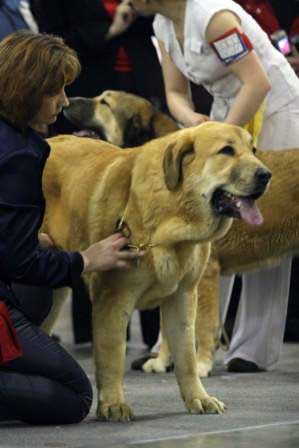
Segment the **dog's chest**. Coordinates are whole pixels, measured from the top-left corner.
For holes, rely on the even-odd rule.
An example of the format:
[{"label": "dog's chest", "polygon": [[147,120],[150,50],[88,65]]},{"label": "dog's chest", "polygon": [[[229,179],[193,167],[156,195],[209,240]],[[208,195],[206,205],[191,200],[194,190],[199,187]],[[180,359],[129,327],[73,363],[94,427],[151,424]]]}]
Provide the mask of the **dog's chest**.
[{"label": "dog's chest", "polygon": [[166,298],[176,293],[181,292],[185,289],[195,286],[200,277],[200,266],[202,265],[199,258],[201,252],[198,247],[192,248],[188,247],[183,250],[178,251],[174,249],[155,247],[152,252],[152,267],[151,284],[143,293],[139,299],[137,304],[137,308],[145,308],[159,305]]},{"label": "dog's chest", "polygon": [[190,277],[190,280],[197,276],[197,271],[198,263],[195,263],[198,251],[196,248],[189,246],[179,250],[176,248],[155,248],[153,251],[153,265],[155,276],[155,281],[157,282],[157,286],[161,288],[161,291],[167,295],[174,293],[179,287],[183,280]]}]

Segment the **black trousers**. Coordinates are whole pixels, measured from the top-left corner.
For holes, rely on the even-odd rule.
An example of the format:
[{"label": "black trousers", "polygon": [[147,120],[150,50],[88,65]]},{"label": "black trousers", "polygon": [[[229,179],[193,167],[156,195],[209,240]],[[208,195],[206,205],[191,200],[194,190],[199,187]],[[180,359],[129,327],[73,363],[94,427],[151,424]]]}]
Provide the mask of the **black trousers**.
[{"label": "black trousers", "polygon": [[[41,293],[41,288],[36,289],[27,287],[22,287],[21,292],[18,296],[18,307],[13,306],[11,302],[7,303],[10,315],[15,326],[22,349],[23,355],[19,358],[0,366],[0,420],[7,419],[20,420],[27,423],[36,424],[50,425],[77,423],[84,419],[90,409],[92,402],[92,388],[87,376],[79,365],[60,345],[42,331],[38,326],[45,317],[51,307],[52,297],[46,290],[44,296],[35,297],[37,289]],[[32,289],[32,300],[28,297]]]}]

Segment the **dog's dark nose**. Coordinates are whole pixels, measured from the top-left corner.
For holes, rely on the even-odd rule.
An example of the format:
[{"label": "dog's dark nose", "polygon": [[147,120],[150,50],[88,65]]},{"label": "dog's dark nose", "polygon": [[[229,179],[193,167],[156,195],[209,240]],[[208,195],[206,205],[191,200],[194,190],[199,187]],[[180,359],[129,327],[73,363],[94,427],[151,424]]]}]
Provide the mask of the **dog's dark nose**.
[{"label": "dog's dark nose", "polygon": [[80,97],[69,97],[69,106],[66,108],[64,108],[64,114],[66,118],[80,129],[84,127],[88,126],[89,121],[93,118],[94,113],[95,105],[92,99]]},{"label": "dog's dark nose", "polygon": [[270,180],[272,176],[271,172],[262,168],[258,168],[255,174],[255,176],[257,185],[261,187],[265,187],[268,183]]}]

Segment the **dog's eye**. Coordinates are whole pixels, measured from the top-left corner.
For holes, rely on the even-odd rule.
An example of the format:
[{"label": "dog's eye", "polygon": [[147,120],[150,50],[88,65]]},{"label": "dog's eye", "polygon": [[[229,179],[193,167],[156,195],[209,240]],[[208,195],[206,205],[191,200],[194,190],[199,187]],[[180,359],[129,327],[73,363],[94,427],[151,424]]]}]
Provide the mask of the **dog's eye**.
[{"label": "dog's eye", "polygon": [[224,147],[217,152],[217,154],[220,154],[229,156],[233,156],[235,155],[235,151],[234,148],[233,148],[229,146],[226,146]]},{"label": "dog's eye", "polygon": [[257,148],[253,147],[253,154],[256,154],[257,150]]}]

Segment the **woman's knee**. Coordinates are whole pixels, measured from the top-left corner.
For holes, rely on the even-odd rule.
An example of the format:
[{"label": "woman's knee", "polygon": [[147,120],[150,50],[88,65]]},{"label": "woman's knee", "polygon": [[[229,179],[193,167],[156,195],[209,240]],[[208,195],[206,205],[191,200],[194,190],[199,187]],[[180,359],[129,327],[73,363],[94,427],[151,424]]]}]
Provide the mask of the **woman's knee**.
[{"label": "woman's knee", "polygon": [[72,411],[68,417],[70,421],[67,423],[78,423],[85,419],[89,412],[92,405],[93,397],[93,393],[92,386],[85,372],[82,371],[82,374],[79,388],[77,383],[76,392],[77,404],[72,410]]},{"label": "woman's knee", "polygon": [[79,423],[84,420],[87,416],[89,414],[92,403],[92,391],[90,395],[87,395],[78,397],[78,401],[77,405],[72,408],[72,411],[67,413],[68,414],[63,413],[61,417],[61,421],[60,424],[72,424]]},{"label": "woman's knee", "polygon": [[67,390],[61,391],[61,395],[53,394],[52,398],[47,400],[47,406],[43,406],[39,407],[39,412],[33,414],[27,419],[23,419],[28,423],[40,425],[42,424],[49,425],[55,425],[74,424],[79,423],[85,419],[89,413],[92,403],[93,395],[91,385],[89,384],[84,392],[79,394],[76,392]]}]

